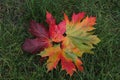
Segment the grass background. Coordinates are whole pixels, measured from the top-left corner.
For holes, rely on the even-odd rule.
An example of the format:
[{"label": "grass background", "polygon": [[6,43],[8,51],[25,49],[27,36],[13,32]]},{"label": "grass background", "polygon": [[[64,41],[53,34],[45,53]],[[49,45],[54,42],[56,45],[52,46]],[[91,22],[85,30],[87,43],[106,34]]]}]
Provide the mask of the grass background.
[{"label": "grass background", "polygon": [[[120,80],[120,0],[0,0],[0,80]],[[82,59],[82,60],[84,64],[84,71],[83,73],[79,72],[77,72],[71,77],[67,76],[64,70],[62,72],[58,66],[57,69],[52,71],[48,73],[46,71],[46,65],[39,62],[40,57],[35,55],[31,55],[22,51],[21,46],[26,38],[30,37],[32,36],[28,33],[29,23],[30,20],[33,19],[39,22],[45,23],[45,17],[46,11],[50,12],[54,15],[57,20],[57,22],[61,21],[63,18],[63,13],[64,11],[67,15],[71,16],[73,12],[78,12],[85,11],[88,16],[92,15],[97,17],[97,24],[95,25],[96,29],[96,33],[101,40],[101,42],[97,45],[95,50],[93,51],[97,54],[92,55],[86,54],[85,53]]]}]

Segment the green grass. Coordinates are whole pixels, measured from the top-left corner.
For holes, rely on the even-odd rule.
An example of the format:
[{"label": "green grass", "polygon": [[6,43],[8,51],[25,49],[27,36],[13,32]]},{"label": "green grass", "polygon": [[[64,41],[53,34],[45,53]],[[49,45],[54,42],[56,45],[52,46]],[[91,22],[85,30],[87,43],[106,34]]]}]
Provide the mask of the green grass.
[{"label": "green grass", "polygon": [[[0,80],[120,80],[120,0],[0,0]],[[61,71],[59,67],[57,67],[57,69],[52,71],[48,73],[47,72],[45,63],[41,65],[39,62],[40,57],[35,55],[33,55],[26,53],[21,50],[21,46],[26,38],[31,37],[29,33],[28,34],[29,22],[32,19],[45,24],[45,17],[46,11],[50,12],[54,15],[57,20],[57,22],[60,22],[63,18],[63,13],[64,11],[67,15],[71,16],[73,12],[78,12],[85,11],[88,16],[92,15],[97,17],[97,24],[95,25],[96,29],[96,33],[101,40],[101,42],[97,45],[95,50],[93,51],[97,54],[92,55],[88,54],[84,54],[82,60],[84,64],[84,71],[83,73],[79,72],[75,73],[71,78],[69,75],[66,75],[65,71]]]}]

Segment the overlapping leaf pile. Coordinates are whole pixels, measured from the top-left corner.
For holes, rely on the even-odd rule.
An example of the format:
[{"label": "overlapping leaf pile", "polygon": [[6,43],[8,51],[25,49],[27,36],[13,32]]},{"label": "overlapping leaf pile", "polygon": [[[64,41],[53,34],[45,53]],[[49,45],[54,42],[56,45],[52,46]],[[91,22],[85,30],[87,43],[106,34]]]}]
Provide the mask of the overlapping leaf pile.
[{"label": "overlapping leaf pile", "polygon": [[93,44],[94,45],[95,45],[100,41],[98,37],[97,36],[93,34],[93,30],[96,29],[92,26],[95,25],[96,19],[96,17],[85,17],[85,13],[83,12],[76,14],[74,13],[72,16],[72,20],[69,20],[67,15],[65,13],[64,16],[64,20],[62,21],[58,24],[56,24],[56,21],[54,17],[48,12],[47,11],[46,18],[46,22],[48,23],[49,27],[49,29],[48,29],[42,24],[38,23],[34,21],[31,21],[30,26],[29,32],[36,38],[32,39],[26,39],[22,47],[24,51],[31,53],[35,53],[40,52],[40,56],[43,57],[48,57],[47,63],[47,67],[48,71],[49,71],[53,70],[57,65],[59,61],[61,64],[62,70],[64,70],[70,75],[72,75],[76,70],[77,69],[81,71],[83,71],[82,61],[79,59],[82,57],[83,53],[94,53],[90,50],[94,48]]}]

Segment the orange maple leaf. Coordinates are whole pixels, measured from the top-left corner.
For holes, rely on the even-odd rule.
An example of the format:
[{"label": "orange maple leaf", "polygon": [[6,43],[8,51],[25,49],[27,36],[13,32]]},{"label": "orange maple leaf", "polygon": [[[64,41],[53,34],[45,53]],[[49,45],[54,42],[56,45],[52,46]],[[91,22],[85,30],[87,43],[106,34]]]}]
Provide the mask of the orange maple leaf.
[{"label": "orange maple leaf", "polygon": [[67,55],[66,54],[66,53],[63,48],[62,50],[58,44],[57,46],[51,47],[50,47],[46,49],[41,53],[39,54],[43,57],[47,57],[48,56],[49,57],[47,61],[47,67],[48,71],[50,71],[54,69],[54,67],[55,69],[59,61],[61,61],[62,70],[66,70],[67,73],[72,76],[73,72],[76,71],[75,64],[77,68],[82,71],[83,69],[82,65],[81,67],[82,63],[78,58],[77,58],[73,56],[75,61],[73,61],[73,59]]}]

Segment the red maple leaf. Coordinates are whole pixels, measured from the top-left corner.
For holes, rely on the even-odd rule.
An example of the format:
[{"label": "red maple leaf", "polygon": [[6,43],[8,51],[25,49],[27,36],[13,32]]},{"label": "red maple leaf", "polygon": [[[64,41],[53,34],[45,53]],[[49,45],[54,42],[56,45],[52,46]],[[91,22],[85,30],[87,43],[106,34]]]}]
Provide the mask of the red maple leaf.
[{"label": "red maple leaf", "polygon": [[60,22],[57,26],[56,23],[55,18],[50,14],[52,13],[47,12],[46,17],[46,21],[49,25],[49,29],[50,39],[51,37],[52,41],[57,42],[61,42],[62,41],[64,37],[63,34],[65,33],[66,29],[66,25],[65,21]]},{"label": "red maple leaf", "polygon": [[30,29],[29,30],[32,35],[35,36],[35,39],[26,39],[22,47],[23,50],[30,53],[36,53],[36,52],[44,50],[44,48],[48,48],[47,47],[52,45],[49,38],[49,34],[48,31],[45,27],[45,26],[32,20],[30,23]]}]

